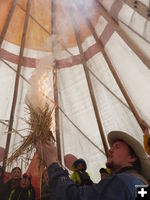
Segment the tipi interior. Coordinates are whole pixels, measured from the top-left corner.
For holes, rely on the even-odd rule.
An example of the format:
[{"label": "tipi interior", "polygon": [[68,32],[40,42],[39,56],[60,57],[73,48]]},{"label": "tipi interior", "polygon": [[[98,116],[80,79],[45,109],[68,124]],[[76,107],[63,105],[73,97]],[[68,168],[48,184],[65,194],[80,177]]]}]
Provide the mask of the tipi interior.
[{"label": "tipi interior", "polygon": [[[43,98],[47,97],[57,104],[55,111],[54,125],[53,130],[56,136],[58,151],[58,158],[64,165],[64,156],[67,154],[72,154],[79,158],[83,158],[87,161],[88,170],[92,178],[95,182],[99,181],[99,169],[105,165],[106,157],[108,149],[107,135],[110,131],[119,130],[127,132],[137,139],[143,144],[143,123],[150,128],[150,12],[150,0],[56,0],[0,0],[0,102],[0,146],[8,150],[8,158],[21,143],[24,137],[28,135],[28,126],[24,119],[28,118],[25,108],[26,106],[26,98],[30,99],[34,105],[39,106],[44,102],[38,97],[39,93],[44,92]],[[28,166],[25,155],[21,156],[11,164],[6,167],[9,172],[14,165],[20,165],[25,172]]]}]

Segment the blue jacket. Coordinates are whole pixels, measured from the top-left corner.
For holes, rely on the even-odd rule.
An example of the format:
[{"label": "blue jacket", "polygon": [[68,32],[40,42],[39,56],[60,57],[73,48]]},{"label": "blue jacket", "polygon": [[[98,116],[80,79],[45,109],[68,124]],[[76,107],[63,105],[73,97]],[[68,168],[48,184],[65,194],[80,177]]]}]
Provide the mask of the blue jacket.
[{"label": "blue jacket", "polygon": [[48,170],[49,178],[50,195],[53,200],[134,200],[135,198],[135,185],[144,185],[144,180],[140,179],[135,176],[128,173],[129,170],[124,170],[124,172],[121,172],[117,174],[113,175],[108,178],[101,181],[97,184],[89,186],[86,186],[80,187],[74,184],[69,178],[68,172],[67,171],[62,169],[57,163],[53,163],[53,164],[49,166]]}]

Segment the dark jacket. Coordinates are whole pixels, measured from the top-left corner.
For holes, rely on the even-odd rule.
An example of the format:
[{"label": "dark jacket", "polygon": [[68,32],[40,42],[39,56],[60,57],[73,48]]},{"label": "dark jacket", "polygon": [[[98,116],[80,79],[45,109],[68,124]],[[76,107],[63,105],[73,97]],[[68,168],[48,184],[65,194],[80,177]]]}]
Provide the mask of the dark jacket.
[{"label": "dark jacket", "polygon": [[12,190],[12,195],[10,199],[11,200],[35,200],[35,192],[33,187],[27,188],[29,189],[25,189],[18,187],[20,188],[15,189],[17,190]]},{"label": "dark jacket", "polygon": [[17,189],[19,187],[20,179],[18,179],[18,180],[14,182],[11,180],[10,180],[6,183],[3,185],[3,188],[1,194],[0,200],[8,200],[11,192],[13,190],[12,187],[13,184],[13,188]]},{"label": "dark jacket", "polygon": [[144,181],[142,179],[130,174],[129,169],[126,169],[101,181],[97,184],[89,186],[86,186],[80,187],[74,184],[69,178],[68,173],[67,171],[62,169],[57,163],[53,163],[53,164],[49,166],[48,171],[49,177],[50,183],[49,181],[50,192],[51,198],[54,200],[103,200],[134,200],[135,198],[135,185],[144,185]]}]

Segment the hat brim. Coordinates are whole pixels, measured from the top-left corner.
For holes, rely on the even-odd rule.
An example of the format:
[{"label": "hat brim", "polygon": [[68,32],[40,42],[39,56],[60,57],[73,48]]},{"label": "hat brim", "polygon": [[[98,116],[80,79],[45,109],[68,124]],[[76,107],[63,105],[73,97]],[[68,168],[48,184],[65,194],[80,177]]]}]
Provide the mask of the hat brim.
[{"label": "hat brim", "polygon": [[134,138],[127,133],[120,131],[113,131],[108,134],[108,141],[111,147],[115,141],[119,139],[125,141],[134,151],[139,158],[141,163],[141,172],[144,177],[148,180],[150,179],[150,160],[149,160],[147,155],[145,151],[143,146]]}]

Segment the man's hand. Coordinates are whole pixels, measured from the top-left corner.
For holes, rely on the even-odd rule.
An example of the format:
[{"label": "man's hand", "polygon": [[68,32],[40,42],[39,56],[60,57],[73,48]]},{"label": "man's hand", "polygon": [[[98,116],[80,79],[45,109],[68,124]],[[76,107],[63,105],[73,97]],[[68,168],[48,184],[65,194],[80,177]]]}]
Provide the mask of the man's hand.
[{"label": "man's hand", "polygon": [[40,159],[44,161],[44,162],[47,166],[47,167],[52,164],[52,163],[57,162],[57,152],[56,148],[52,142],[48,141],[45,143],[43,143],[39,140],[37,140],[35,144],[38,155]]},{"label": "man's hand", "polygon": [[142,129],[144,134],[146,134],[148,131],[149,127],[147,123],[143,120],[141,120],[140,125]]}]

